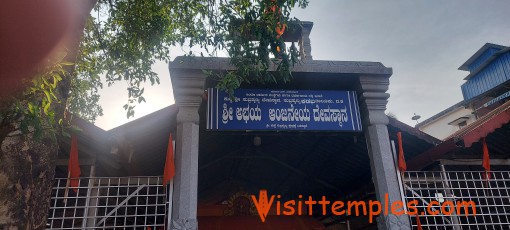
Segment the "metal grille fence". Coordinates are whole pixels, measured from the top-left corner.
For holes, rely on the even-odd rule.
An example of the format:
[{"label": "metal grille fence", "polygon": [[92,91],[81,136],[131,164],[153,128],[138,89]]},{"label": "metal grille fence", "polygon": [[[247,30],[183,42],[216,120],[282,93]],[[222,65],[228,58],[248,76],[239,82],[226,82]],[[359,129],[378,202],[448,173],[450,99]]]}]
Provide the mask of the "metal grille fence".
[{"label": "metal grille fence", "polygon": [[[510,229],[510,171],[505,171],[491,172],[490,180],[485,180],[485,172],[471,171],[441,171],[437,172],[405,172],[403,177],[404,197],[406,203],[414,200],[418,201],[417,207],[420,220],[423,229],[474,229],[505,230]],[[476,215],[473,215],[473,210],[469,206],[468,209],[460,208],[459,203],[463,201],[467,202],[473,201],[476,206]],[[415,217],[411,217],[412,225],[416,228],[417,222]],[[440,212],[436,215],[429,212]],[[466,214],[467,209],[469,214]],[[453,211],[451,215],[448,214]]]},{"label": "metal grille fence", "polygon": [[163,229],[168,205],[167,202],[167,195],[162,185],[162,177],[135,177],[101,178],[80,178],[78,187],[68,187],[66,178],[55,179],[51,201],[51,206],[47,223],[47,229],[150,229]]}]

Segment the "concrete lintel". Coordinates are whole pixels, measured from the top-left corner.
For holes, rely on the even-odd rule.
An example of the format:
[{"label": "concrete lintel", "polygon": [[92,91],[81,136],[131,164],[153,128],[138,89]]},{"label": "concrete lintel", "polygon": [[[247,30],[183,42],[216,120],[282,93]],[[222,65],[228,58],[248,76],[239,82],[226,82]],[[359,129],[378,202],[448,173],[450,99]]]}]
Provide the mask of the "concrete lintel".
[{"label": "concrete lintel", "polygon": [[[343,61],[310,60],[305,60],[307,61],[296,64],[292,70],[293,73],[329,73],[348,74],[371,75],[375,75],[387,77],[391,76],[392,72],[392,68],[385,67],[382,63],[378,62]],[[174,61],[169,63],[170,71],[175,70],[182,69],[187,71],[192,70],[214,70],[223,71],[234,70],[234,67],[230,63],[230,58],[214,57],[187,57],[179,56]],[[276,67],[271,64],[270,67],[270,71],[275,71]],[[172,79],[174,78],[171,72]]]}]

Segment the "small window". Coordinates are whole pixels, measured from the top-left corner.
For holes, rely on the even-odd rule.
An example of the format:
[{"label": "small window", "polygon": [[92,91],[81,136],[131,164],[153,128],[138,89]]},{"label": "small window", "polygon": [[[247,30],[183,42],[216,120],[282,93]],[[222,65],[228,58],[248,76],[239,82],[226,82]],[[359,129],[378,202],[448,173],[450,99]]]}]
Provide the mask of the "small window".
[{"label": "small window", "polygon": [[465,115],[467,116],[463,116],[456,119],[448,123],[448,125],[457,126],[461,128],[466,125],[467,125],[467,120],[469,120],[469,116]]}]

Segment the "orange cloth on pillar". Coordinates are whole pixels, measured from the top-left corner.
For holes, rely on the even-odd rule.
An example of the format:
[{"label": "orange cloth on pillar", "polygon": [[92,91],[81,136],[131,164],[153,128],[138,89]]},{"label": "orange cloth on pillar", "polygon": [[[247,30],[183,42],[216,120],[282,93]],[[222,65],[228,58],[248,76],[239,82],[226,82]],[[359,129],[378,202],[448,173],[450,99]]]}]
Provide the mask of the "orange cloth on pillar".
[{"label": "orange cloth on pillar", "polygon": [[482,141],[483,153],[483,157],[482,166],[484,167],[486,175],[485,174],[485,178],[488,180],[490,179],[490,158],[488,148],[486,142],[486,138],[483,138]]},{"label": "orange cloth on pillar", "polygon": [[398,148],[399,146],[398,155],[398,167],[401,172],[405,172],[407,168],[406,165],[403,149],[402,139],[401,132],[399,132],[397,133],[398,143]]},{"label": "orange cloth on pillar", "polygon": [[73,189],[76,193],[78,190],[79,182],[79,178],[81,174],[81,171],[79,163],[78,154],[78,145],[77,138],[73,135],[71,138],[71,146],[69,158],[68,168],[70,184],[71,187],[75,187]]},{"label": "orange cloth on pillar", "polygon": [[174,154],[172,138],[172,134],[170,134],[169,139],[165,164],[163,182],[163,186],[167,186],[166,185],[175,175],[175,171]]},{"label": "orange cloth on pillar", "polygon": [[416,215],[417,229],[418,230],[423,230],[421,224],[420,220],[418,215]]}]

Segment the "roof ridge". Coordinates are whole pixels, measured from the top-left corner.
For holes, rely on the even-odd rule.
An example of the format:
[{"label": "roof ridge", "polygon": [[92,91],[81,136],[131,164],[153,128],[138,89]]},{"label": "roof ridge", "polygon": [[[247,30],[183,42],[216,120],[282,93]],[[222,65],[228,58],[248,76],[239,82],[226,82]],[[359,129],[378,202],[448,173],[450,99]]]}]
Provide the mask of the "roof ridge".
[{"label": "roof ridge", "polygon": [[489,112],[475,121],[470,124],[467,125],[454,133],[443,139],[443,141],[453,138],[455,142],[456,141],[461,137],[471,131],[477,128],[482,125],[488,120],[493,117],[505,111],[510,108],[510,100],[493,110]]}]

